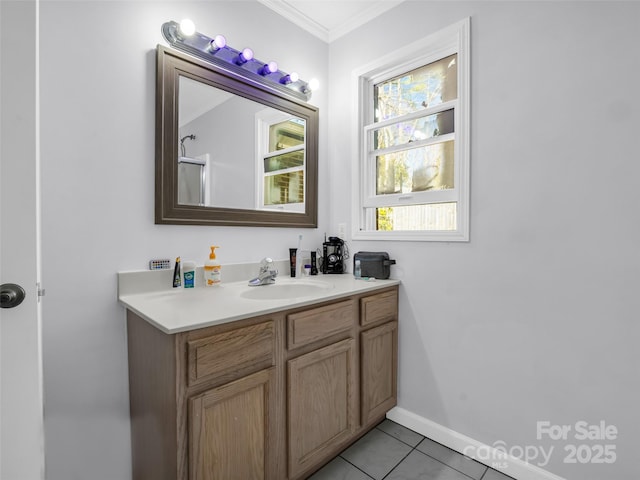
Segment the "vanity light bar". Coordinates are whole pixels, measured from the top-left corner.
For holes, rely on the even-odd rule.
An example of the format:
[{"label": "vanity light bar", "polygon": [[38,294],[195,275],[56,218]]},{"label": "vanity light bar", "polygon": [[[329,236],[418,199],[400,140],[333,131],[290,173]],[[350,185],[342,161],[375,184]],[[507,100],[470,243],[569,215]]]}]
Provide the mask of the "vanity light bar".
[{"label": "vanity light bar", "polygon": [[278,69],[276,62],[264,62],[253,57],[253,51],[249,48],[237,50],[227,45],[225,37],[217,34],[213,39],[196,31],[189,35],[180,30],[181,24],[174,21],[170,21],[163,24],[161,29],[163,36],[171,46],[207,61],[252,81],[294,96],[302,100],[307,101],[311,98],[312,90],[307,82],[302,81],[295,72],[288,74]]}]

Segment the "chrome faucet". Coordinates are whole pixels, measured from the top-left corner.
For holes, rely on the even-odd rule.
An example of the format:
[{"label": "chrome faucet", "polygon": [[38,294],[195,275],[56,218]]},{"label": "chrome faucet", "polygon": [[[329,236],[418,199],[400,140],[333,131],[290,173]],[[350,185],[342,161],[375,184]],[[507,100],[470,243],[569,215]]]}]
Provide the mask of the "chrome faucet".
[{"label": "chrome faucet", "polygon": [[254,278],[249,281],[249,286],[255,286],[266,285],[275,283],[275,280],[278,274],[278,270],[273,267],[273,260],[267,257],[261,260],[260,267],[258,277]]}]

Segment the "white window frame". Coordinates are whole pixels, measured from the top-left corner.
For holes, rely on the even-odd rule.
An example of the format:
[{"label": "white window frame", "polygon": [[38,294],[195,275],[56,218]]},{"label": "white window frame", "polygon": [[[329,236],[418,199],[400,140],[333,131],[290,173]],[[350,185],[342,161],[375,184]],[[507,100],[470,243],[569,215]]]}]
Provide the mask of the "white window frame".
[{"label": "white window frame", "polygon": [[[459,22],[357,69],[353,72],[354,126],[357,130],[354,135],[357,140],[353,148],[352,178],[355,185],[352,196],[353,229],[352,236],[353,240],[452,241],[469,241],[470,104],[470,17]],[[455,106],[454,129],[454,189],[447,190],[378,196],[375,195],[375,174],[369,163],[369,148],[367,138],[372,128],[373,117],[374,85],[409,71],[437,61],[456,53],[458,69],[458,96],[456,100],[433,107],[433,114]],[[457,226],[456,230],[440,231],[421,230],[411,231],[376,231],[372,214],[367,215],[367,209],[376,206],[398,206],[420,203],[435,203],[443,201],[455,201],[457,205]],[[440,136],[436,142],[445,141],[447,136]]]},{"label": "white window frame", "polygon": [[[305,209],[307,193],[306,162],[306,141],[302,145],[288,149],[273,152],[269,152],[269,130],[272,125],[290,120],[297,117],[292,115],[272,109],[266,109],[255,114],[256,132],[256,189],[257,195],[255,201],[255,208],[259,210],[270,211],[274,210],[295,213],[304,213]],[[304,183],[303,188],[303,202],[299,203],[294,203],[270,205],[264,205],[264,181],[266,177],[273,175],[292,172],[301,170],[306,173],[303,178]],[[302,150],[304,154],[302,167],[295,167],[288,169],[283,169],[276,172],[266,173],[264,165],[265,159],[291,152]],[[306,140],[306,122],[305,121],[304,134]]]}]

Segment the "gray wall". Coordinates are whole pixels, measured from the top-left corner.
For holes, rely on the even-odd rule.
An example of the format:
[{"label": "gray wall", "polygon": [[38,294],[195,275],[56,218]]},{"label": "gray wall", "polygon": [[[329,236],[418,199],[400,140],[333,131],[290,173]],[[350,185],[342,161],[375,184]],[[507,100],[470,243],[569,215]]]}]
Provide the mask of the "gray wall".
[{"label": "gray wall", "polygon": [[288,259],[288,248],[297,244],[299,232],[310,246],[320,244],[327,225],[327,163],[324,142],[320,150],[320,176],[319,228],[303,230],[154,225],[155,47],[164,41],[159,30],[164,21],[193,18],[200,32],[212,35],[223,32],[232,47],[252,46],[258,59],[275,58],[284,71],[297,70],[305,80],[318,76],[323,87],[311,100],[321,111],[321,137],[326,141],[327,45],[256,2],[177,2],[41,1],[41,118],[43,279],[47,294],[43,309],[47,480],[126,480],[131,477],[127,361],[124,311],[116,301],[116,271],[148,268],[148,259],[181,257],[203,263],[208,257],[210,244],[222,245],[218,252],[221,263],[258,262],[263,256]]},{"label": "gray wall", "polygon": [[181,128],[181,135],[195,134],[197,138],[189,143],[186,150],[189,156],[197,157],[209,152],[211,165],[209,174],[210,206],[252,209],[256,207],[256,148],[250,139],[255,138],[255,114],[266,107],[260,104],[237,96],[229,99],[190,122]]},{"label": "gray wall", "polygon": [[[574,480],[638,479],[639,384],[638,367],[640,240],[637,135],[640,124],[640,57],[639,2],[408,2],[330,45],[329,161],[334,173],[351,162],[351,71],[426,35],[470,16],[472,33],[471,194],[471,242],[462,244],[446,243],[354,242],[352,250],[388,250],[396,260],[395,275],[401,278],[399,403],[402,408],[489,445],[556,447],[548,470]],[[601,420],[618,427],[619,437],[613,442],[548,441],[536,439],[536,422],[547,420],[554,424],[597,423]],[[565,444],[616,444],[618,460],[612,465],[565,465]],[[332,176],[330,221],[350,222],[349,214],[342,206],[349,201],[350,174]]]},{"label": "gray wall", "polygon": [[[563,465],[562,442],[547,469],[570,478],[631,480],[637,478],[638,386],[637,364],[639,242],[636,134],[640,103],[635,91],[640,83],[637,23],[640,7],[638,3],[408,2],[328,47],[255,2],[138,2],[41,2],[41,94],[43,235],[45,403],[48,480],[124,480],[131,478],[124,310],[117,304],[115,271],[146,268],[148,259],[180,256],[203,263],[211,243],[219,244],[221,262],[257,261],[266,254],[283,260],[301,232],[312,247],[339,222],[349,222],[351,116],[351,70],[379,56],[470,15],[472,19],[472,189],[471,240],[469,244],[372,242],[351,244],[351,250],[388,250],[398,262],[393,274],[401,278],[400,406],[486,444],[537,445],[535,424],[539,419],[561,424],[604,420],[619,427],[615,465]],[[202,33],[224,33],[232,46],[253,45],[257,58],[275,58],[284,70],[298,70],[303,78],[319,77],[324,88],[313,95],[321,117],[319,229],[306,230],[157,226],[153,224],[155,73],[154,51],[163,21],[193,17]]]}]

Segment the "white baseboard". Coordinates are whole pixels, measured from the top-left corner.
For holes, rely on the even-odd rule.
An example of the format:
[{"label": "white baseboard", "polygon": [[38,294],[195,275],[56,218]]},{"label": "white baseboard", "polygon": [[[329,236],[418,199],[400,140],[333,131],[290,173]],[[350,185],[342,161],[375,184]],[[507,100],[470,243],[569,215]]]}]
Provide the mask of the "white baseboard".
[{"label": "white baseboard", "polygon": [[[464,454],[517,480],[567,480],[513,456],[507,456],[501,451],[427,419],[402,408],[396,407],[387,413],[387,418],[460,453]],[[475,458],[471,452],[483,452],[482,458]],[[495,459],[496,463],[492,465],[492,461],[487,459]]]}]

